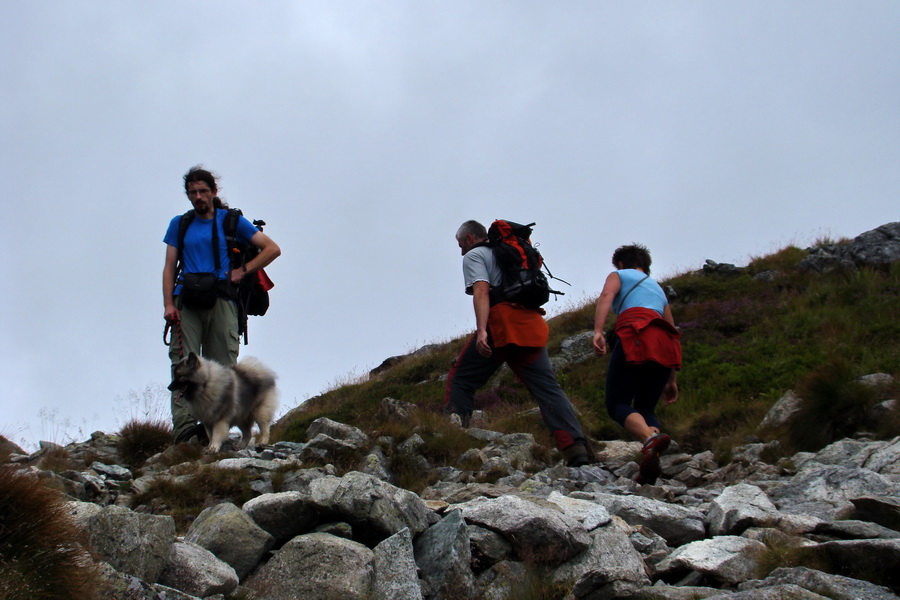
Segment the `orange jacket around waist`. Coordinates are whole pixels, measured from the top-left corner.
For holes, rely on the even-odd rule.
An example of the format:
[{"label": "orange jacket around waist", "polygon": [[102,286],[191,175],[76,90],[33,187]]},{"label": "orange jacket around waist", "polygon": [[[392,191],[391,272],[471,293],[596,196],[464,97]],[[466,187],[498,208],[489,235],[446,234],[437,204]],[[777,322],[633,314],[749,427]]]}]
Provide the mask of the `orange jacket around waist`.
[{"label": "orange jacket around waist", "polygon": [[525,308],[519,305],[506,302],[501,302],[491,307],[488,319],[488,326],[493,346],[497,348],[509,345],[515,345],[523,347],[545,347],[549,338],[549,328],[541,313],[537,310]]},{"label": "orange jacket around waist", "polygon": [[623,348],[627,362],[633,364],[652,362],[671,368],[681,369],[682,357],[679,332],[674,326],[664,319],[654,310],[635,306],[624,311],[617,318],[615,329]]}]

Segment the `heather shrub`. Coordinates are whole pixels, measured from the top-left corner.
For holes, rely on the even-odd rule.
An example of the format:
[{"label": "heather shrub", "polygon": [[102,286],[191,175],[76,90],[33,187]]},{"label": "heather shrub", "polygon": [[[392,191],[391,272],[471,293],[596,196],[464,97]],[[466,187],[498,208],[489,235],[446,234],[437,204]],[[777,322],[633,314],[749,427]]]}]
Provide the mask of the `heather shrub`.
[{"label": "heather shrub", "polygon": [[80,533],[66,513],[63,496],[46,485],[45,481],[6,466],[0,466],[0,598],[7,600],[31,600],[38,599],[55,600],[78,599],[98,597],[99,575],[88,554],[81,545]]},{"label": "heather shrub", "polygon": [[799,385],[797,392],[804,401],[801,409],[789,430],[790,443],[797,449],[804,451],[816,451],[837,440],[851,436],[857,431],[866,427],[869,411],[878,399],[876,390],[859,382],[854,368],[843,359],[838,358],[826,363],[808,375]]}]

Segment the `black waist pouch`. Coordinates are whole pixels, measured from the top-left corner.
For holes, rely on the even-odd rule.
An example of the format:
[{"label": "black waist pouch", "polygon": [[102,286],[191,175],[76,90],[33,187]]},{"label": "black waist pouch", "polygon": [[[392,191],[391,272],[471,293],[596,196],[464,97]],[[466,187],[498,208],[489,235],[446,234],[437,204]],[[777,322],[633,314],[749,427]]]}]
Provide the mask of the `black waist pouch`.
[{"label": "black waist pouch", "polygon": [[181,296],[183,305],[193,309],[208,309],[214,306],[218,297],[218,292],[219,288],[217,275],[214,273],[183,273],[181,285]]}]

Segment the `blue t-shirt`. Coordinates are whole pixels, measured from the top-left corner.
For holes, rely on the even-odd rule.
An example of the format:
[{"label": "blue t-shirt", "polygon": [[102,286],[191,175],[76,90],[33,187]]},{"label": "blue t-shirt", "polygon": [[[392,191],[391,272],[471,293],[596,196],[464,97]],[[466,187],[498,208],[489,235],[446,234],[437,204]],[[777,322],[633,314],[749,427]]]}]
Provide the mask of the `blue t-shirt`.
[{"label": "blue t-shirt", "polygon": [[[203,219],[195,216],[185,232],[183,257],[184,263],[184,272],[199,273],[209,273],[216,272],[214,257],[212,250],[212,227],[213,219]],[[216,209],[216,222],[218,229],[218,247],[220,259],[220,267],[217,273],[220,280],[226,280],[230,266],[227,244],[224,231],[224,221],[228,211],[224,209]],[[243,216],[239,216],[237,224],[236,235],[238,241],[244,244],[248,244],[253,235],[259,231],[256,227]],[[182,215],[178,215],[171,220],[163,241],[170,246],[178,248],[178,232]]]},{"label": "blue t-shirt", "polygon": [[[648,308],[657,311],[662,317],[665,307],[668,303],[665,293],[659,284],[649,277],[645,279],[646,274],[636,269],[617,270],[622,286],[613,301],[612,307],[615,314],[620,314],[625,310],[636,307]],[[625,302],[622,306],[622,298],[625,298]]]}]

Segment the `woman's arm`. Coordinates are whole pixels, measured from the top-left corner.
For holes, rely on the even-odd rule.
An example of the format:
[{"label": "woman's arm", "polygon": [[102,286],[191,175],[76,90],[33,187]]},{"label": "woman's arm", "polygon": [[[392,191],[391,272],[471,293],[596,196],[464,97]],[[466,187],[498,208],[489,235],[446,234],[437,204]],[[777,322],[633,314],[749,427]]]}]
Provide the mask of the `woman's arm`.
[{"label": "woman's arm", "polygon": [[612,272],[608,276],[597,302],[594,320],[594,330],[593,345],[596,352],[601,355],[607,352],[606,342],[604,334],[605,323],[611,308],[613,300],[621,288],[621,280],[617,272]]}]

